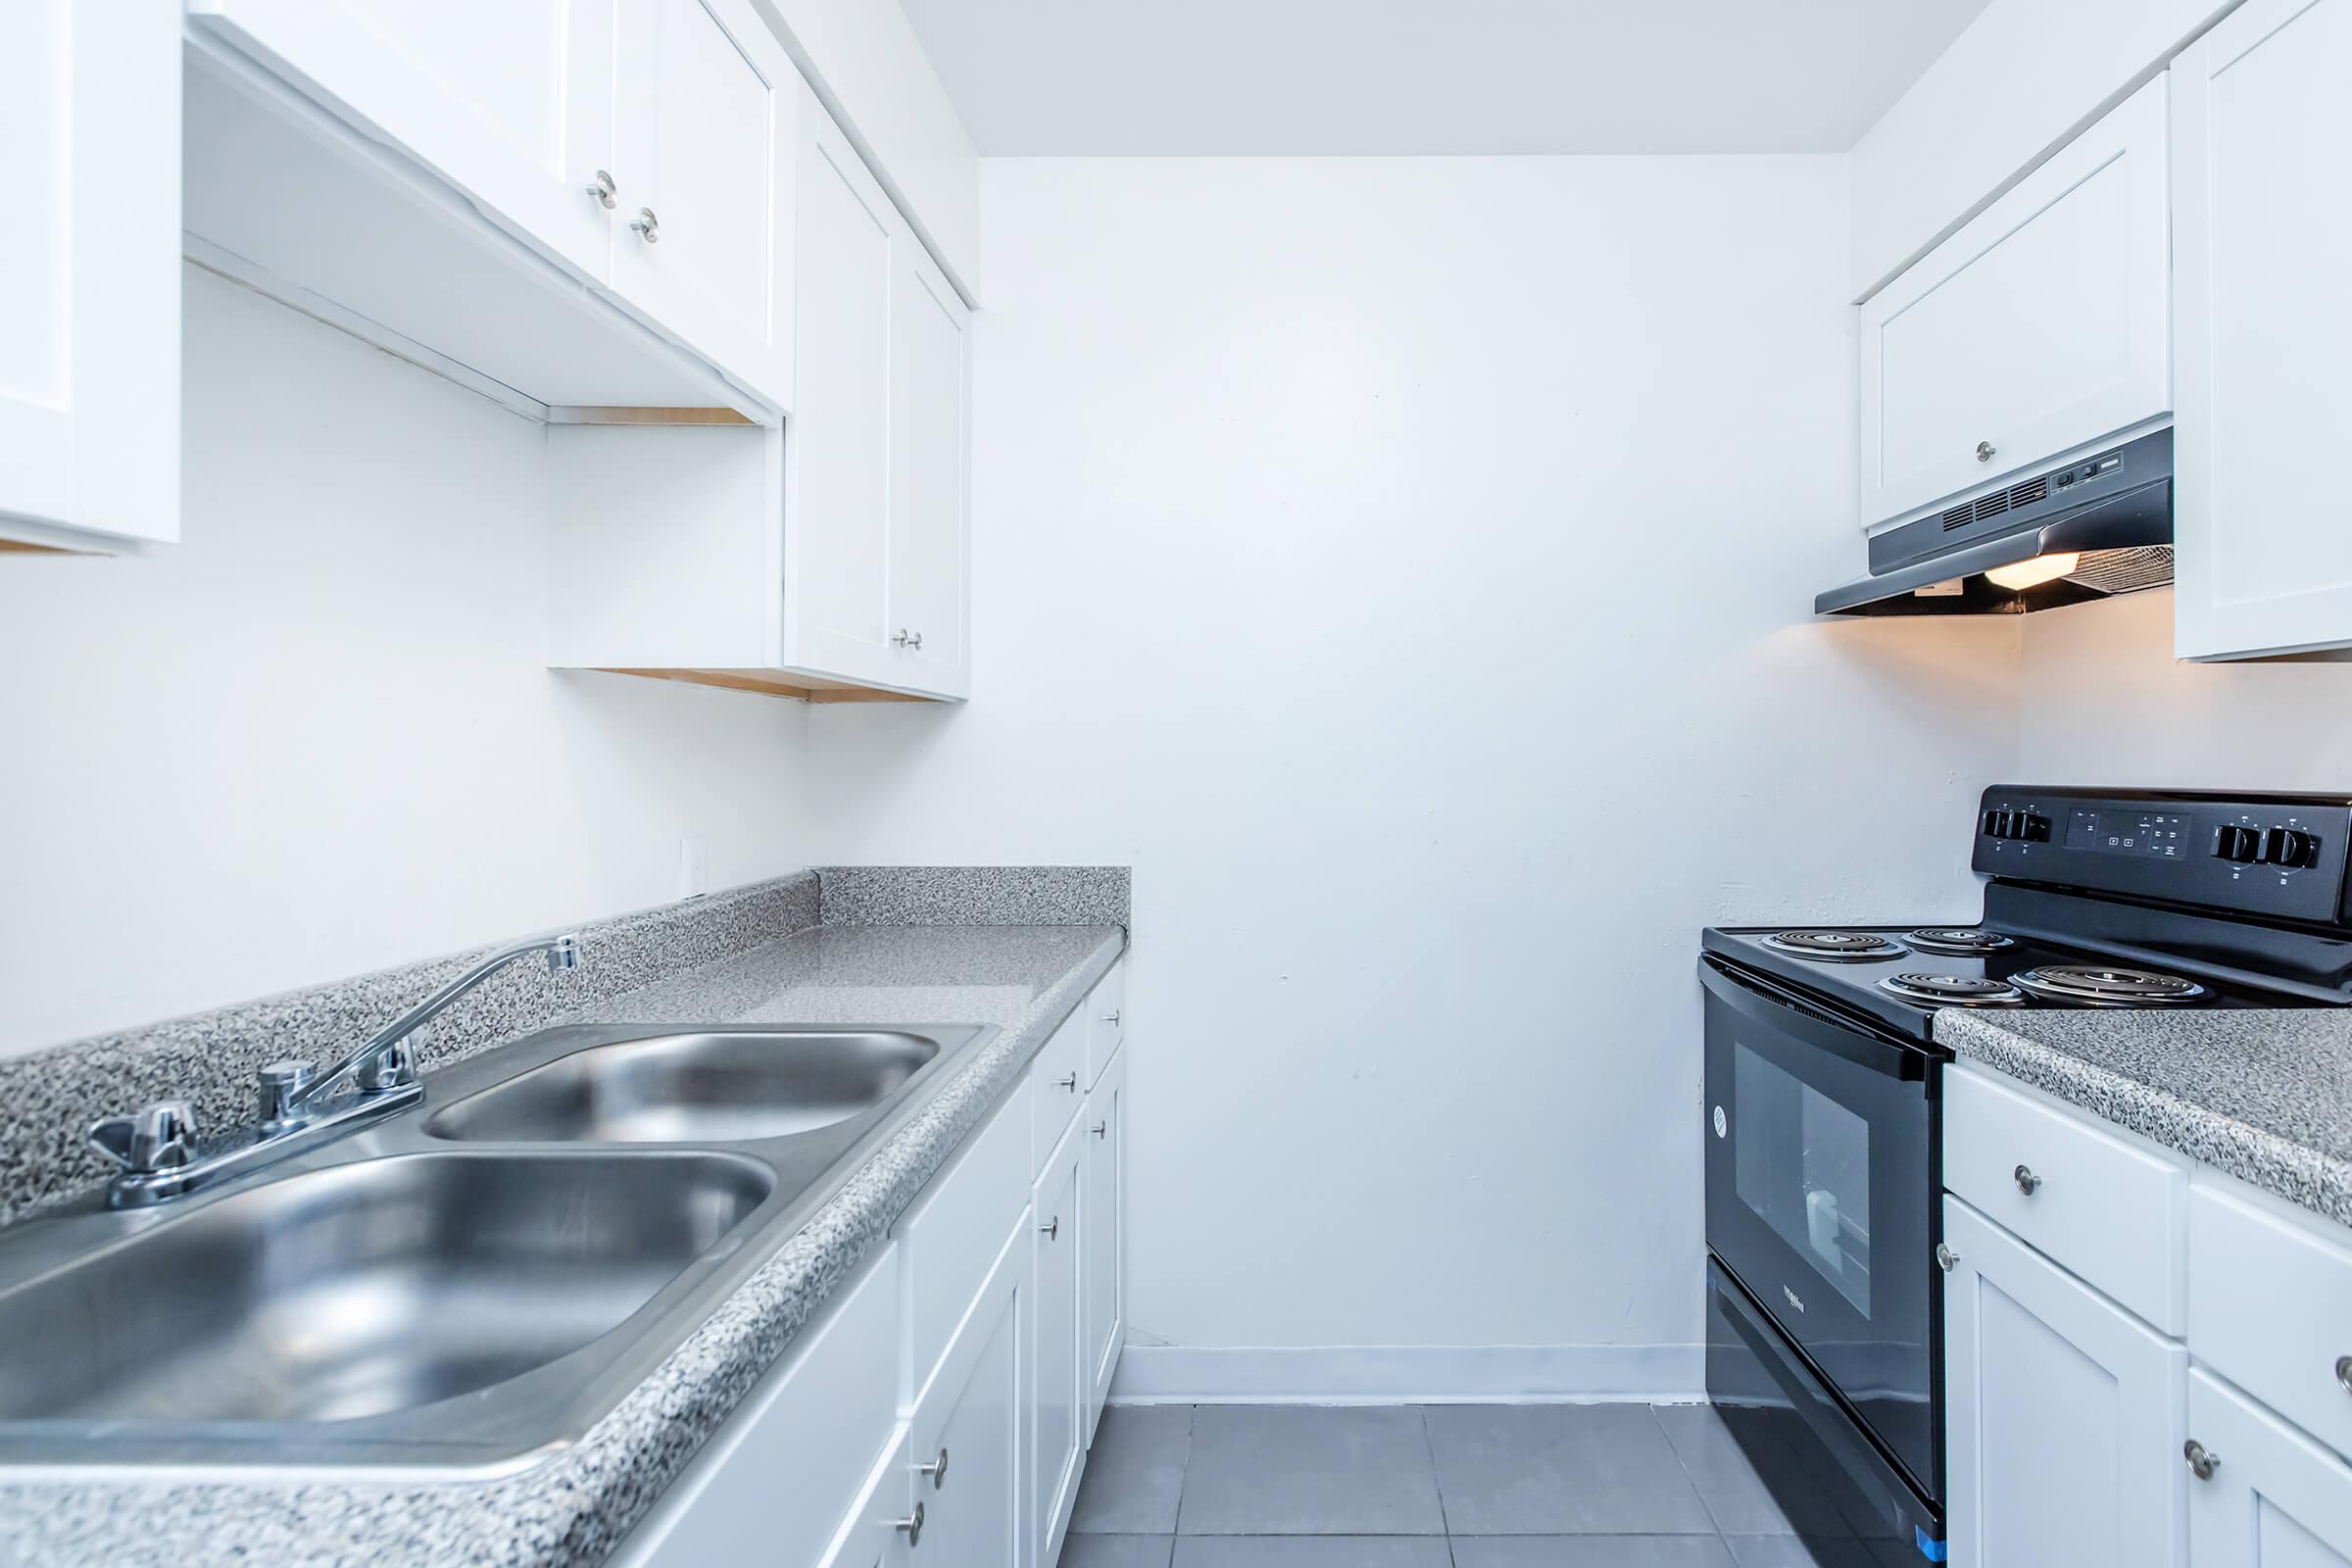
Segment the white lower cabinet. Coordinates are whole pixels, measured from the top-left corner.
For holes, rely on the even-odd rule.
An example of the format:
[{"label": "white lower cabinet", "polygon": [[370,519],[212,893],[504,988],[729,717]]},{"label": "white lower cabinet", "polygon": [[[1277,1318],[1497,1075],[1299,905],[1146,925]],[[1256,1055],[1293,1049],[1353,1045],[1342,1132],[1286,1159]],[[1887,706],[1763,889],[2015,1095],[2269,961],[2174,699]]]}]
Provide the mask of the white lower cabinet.
[{"label": "white lower cabinet", "polygon": [[[2173,1166],[2187,1183],[2185,1259],[2176,1256],[2178,1203],[2149,1200],[2160,1186],[2101,1183],[2109,1232],[2097,1235],[2065,1213],[2016,1209],[2032,1243],[1954,1196],[1944,1199],[1945,1361],[1950,1561],[1976,1568],[2084,1564],[2209,1568],[2352,1568],[2352,1472],[2335,1404],[2352,1396],[2352,1232],[1970,1062],[1947,1068],[1946,1151],[2031,1142],[2041,1157],[2024,1203],[2138,1161]],[[2160,1277],[2169,1266],[2185,1272],[2185,1335],[2163,1333],[2083,1277],[2085,1269],[2130,1286]],[[2118,1252],[2115,1235],[2136,1236],[2142,1257]],[[2163,1306],[2177,1299],[2170,1289],[2138,1292]]]},{"label": "white lower cabinet", "polygon": [[1081,1366],[1082,1221],[1086,1197],[1084,1137],[1074,1127],[1061,1140],[1037,1182],[1032,1202],[1037,1307],[1033,1316],[1031,1454],[1032,1568],[1054,1568],[1068,1524],[1084,1453],[1085,1390],[1090,1386]]},{"label": "white lower cabinet", "polygon": [[2339,1568],[2352,1563],[2352,1468],[2278,1416],[2200,1369],[2190,1375],[2188,1398],[2189,1429],[2204,1472],[2190,1486],[2189,1526],[2191,1558],[2201,1568]]},{"label": "white lower cabinet", "polygon": [[1084,1441],[1090,1448],[1124,1342],[1125,1326],[1125,1108],[1127,1066],[1124,1052],[1115,1053],[1096,1083],[1082,1111],[1085,1205],[1081,1238],[1081,1337],[1085,1382]]},{"label": "white lower cabinet", "polygon": [[2185,1561],[2182,1520],[2186,1472],[2180,1459],[2187,1353],[1956,1199],[1944,1201],[1945,1244],[1956,1257],[1945,1291],[1949,1560],[1979,1568],[2045,1562],[2086,1568],[2170,1568]]},{"label": "white lower cabinet", "polygon": [[[1085,1032],[1090,996],[1013,1088],[902,1214],[887,1241],[715,1434],[612,1558],[626,1568],[1054,1568],[1067,1530],[1097,1414],[1123,1345],[1124,1053],[1114,1056],[1088,1098],[1058,1087]],[[1030,1145],[1042,1115],[1058,1135],[1033,1183]]]},{"label": "white lower cabinet", "polygon": [[911,1423],[913,1506],[923,1511],[920,1535],[911,1537],[912,1560],[973,1568],[1017,1568],[1021,1544],[1020,1432],[1023,1409],[1021,1341],[1030,1313],[1031,1276],[1024,1223],[1005,1237],[996,1265],[958,1334],[929,1396],[917,1405]]}]

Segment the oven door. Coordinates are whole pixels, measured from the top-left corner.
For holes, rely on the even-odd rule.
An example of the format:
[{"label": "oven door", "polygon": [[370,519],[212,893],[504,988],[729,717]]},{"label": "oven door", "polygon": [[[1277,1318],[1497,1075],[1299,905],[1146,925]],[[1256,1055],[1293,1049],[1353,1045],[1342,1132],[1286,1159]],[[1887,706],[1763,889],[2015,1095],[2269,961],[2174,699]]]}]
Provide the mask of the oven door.
[{"label": "oven door", "polygon": [[1935,1055],[1918,1045],[1882,1035],[1757,976],[1708,958],[1700,967],[1705,991],[1706,1224],[1709,1247],[1846,1408],[1928,1499],[1941,1501],[1940,1297],[1933,1255],[1936,1228]]}]

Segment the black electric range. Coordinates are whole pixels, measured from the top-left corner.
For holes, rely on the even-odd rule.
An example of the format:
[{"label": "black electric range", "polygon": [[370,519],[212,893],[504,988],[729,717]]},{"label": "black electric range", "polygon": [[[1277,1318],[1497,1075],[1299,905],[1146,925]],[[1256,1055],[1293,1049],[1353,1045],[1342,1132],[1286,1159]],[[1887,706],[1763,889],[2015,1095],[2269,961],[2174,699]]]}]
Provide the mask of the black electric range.
[{"label": "black electric range", "polygon": [[2352,1004],[2351,798],[1999,786],[1984,793],[1974,826],[1973,867],[1987,877],[1982,918],[1962,924],[1712,928],[1703,933],[1710,1396],[1799,1530],[1906,1543],[1930,1562],[1943,1558],[1940,1240],[1940,1049],[1933,1042],[1935,1013],[1948,1005],[1989,1010],[2334,1006]]}]

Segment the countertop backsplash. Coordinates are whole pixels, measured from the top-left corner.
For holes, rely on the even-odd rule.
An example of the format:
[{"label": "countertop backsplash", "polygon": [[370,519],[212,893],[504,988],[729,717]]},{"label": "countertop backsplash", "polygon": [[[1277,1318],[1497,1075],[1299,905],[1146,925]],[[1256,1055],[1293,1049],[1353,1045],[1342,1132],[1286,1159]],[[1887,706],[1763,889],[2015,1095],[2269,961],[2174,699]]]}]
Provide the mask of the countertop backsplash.
[{"label": "countertop backsplash", "polygon": [[[814,925],[1128,924],[1128,868],[1072,866],[935,867],[836,866],[810,870],[579,925],[583,960],[575,971],[554,975],[535,964],[514,964],[448,1009],[427,1031],[421,1062],[427,1072],[691,969]],[[266,1062],[291,1056],[331,1062],[496,945],[486,947],[80,1040],[0,1061],[0,1225],[97,1189],[112,1171],[82,1141],[90,1121],[168,1098],[190,1100],[202,1129],[240,1132],[254,1117],[254,1071]]]}]

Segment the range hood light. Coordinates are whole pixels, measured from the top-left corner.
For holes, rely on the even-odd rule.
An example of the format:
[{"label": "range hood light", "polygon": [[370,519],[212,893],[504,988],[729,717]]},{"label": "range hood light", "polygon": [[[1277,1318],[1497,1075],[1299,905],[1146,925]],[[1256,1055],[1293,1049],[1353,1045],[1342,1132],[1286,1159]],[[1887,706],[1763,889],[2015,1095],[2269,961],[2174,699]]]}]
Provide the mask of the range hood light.
[{"label": "range hood light", "polygon": [[2004,589],[2021,592],[2074,573],[2080,565],[2080,552],[2063,552],[2044,555],[2013,564],[1987,568],[1984,574],[1989,581]]}]

